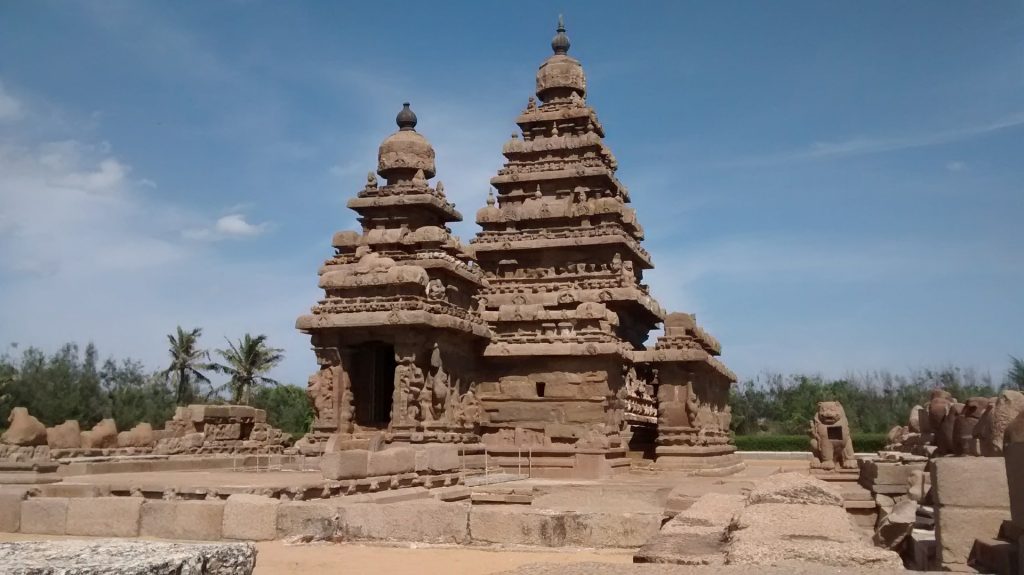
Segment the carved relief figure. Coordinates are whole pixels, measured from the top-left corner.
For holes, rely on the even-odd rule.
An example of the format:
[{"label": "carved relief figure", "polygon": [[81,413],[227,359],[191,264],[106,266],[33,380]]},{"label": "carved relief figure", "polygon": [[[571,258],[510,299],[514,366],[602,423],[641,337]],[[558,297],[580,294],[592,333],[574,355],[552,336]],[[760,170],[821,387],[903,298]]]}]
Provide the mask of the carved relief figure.
[{"label": "carved relief figure", "polygon": [[446,300],[446,289],[443,283],[438,279],[431,279],[426,286],[426,294],[429,299],[436,300]]},{"label": "carved relief figure", "polygon": [[686,386],[686,407],[687,419],[690,427],[699,427],[699,416],[700,402],[694,390],[693,382],[689,381]]},{"label": "carved relief figure", "polygon": [[828,470],[832,470],[839,466],[846,469],[856,468],[857,464],[854,455],[854,450],[848,422],[843,406],[839,402],[833,401],[824,401],[818,403],[817,413],[810,423],[811,449],[817,461],[812,461],[812,467]]},{"label": "carved relief figure", "polygon": [[436,343],[435,343],[431,353],[430,364],[430,370],[428,382],[432,396],[432,403],[431,407],[433,415],[440,415],[439,419],[444,420],[450,418],[451,414],[449,410],[450,406],[448,399],[451,394],[450,385],[450,378],[444,369],[440,350]]},{"label": "carved relief figure", "polygon": [[334,390],[337,376],[340,366],[325,366],[308,378],[307,395],[313,407],[315,419],[318,426],[327,427],[337,424],[334,401]]},{"label": "carved relief figure", "polygon": [[392,413],[392,425],[415,425],[422,417],[422,405],[420,396],[422,391],[425,387],[429,391],[429,387],[425,385],[422,371],[414,362],[415,356],[399,356],[395,356],[400,360],[395,371]]},{"label": "carved relief figure", "polygon": [[352,430],[354,423],[354,395],[349,387],[346,386],[342,393],[341,398],[339,424],[339,431],[347,432]]}]

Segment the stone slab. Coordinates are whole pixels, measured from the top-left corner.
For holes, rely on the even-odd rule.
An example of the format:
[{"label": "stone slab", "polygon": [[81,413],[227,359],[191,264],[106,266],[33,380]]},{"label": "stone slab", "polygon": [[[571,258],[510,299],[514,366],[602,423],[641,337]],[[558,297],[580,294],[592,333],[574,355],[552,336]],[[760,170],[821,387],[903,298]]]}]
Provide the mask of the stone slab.
[{"label": "stone slab", "polygon": [[76,535],[96,537],[134,537],[139,535],[141,512],[144,499],[136,497],[98,497],[94,498],[68,499],[66,531],[68,535]]},{"label": "stone slab", "polygon": [[16,573],[20,575],[106,575],[114,573],[126,575],[147,574],[231,575],[250,575],[255,567],[256,549],[252,544],[188,544],[145,541],[99,540],[52,540],[0,543],[0,573]]},{"label": "stone slab", "polygon": [[1010,505],[1005,463],[1003,458],[993,457],[941,457],[932,461],[932,494],[936,504],[942,506],[953,506],[1009,509]]},{"label": "stone slab", "polygon": [[369,451],[361,449],[348,450],[326,453],[321,457],[320,468],[325,478],[333,480],[352,479],[360,479],[368,477]]},{"label": "stone slab", "polygon": [[1011,443],[1004,446],[1004,460],[1006,467],[1006,473],[1008,485],[1008,493],[1012,518],[1015,524],[1024,528],[1024,443]]},{"label": "stone slab", "polygon": [[339,520],[339,510],[337,506],[327,501],[283,502],[277,509],[277,535],[278,539],[299,538],[305,541],[321,541],[333,539],[337,533]]},{"label": "stone slab", "polygon": [[414,449],[407,447],[394,447],[387,449],[370,453],[367,472],[370,477],[397,475],[416,471],[416,453]]},{"label": "stone slab", "polygon": [[965,570],[971,550],[976,539],[996,536],[1003,521],[1009,518],[1009,509],[976,509],[946,506],[936,509],[936,536],[939,557],[943,567],[952,570]]},{"label": "stone slab", "polygon": [[447,503],[429,500],[386,504],[365,503],[339,506],[339,535],[345,540],[362,540],[462,544],[469,541],[469,505],[464,503]]},{"label": "stone slab", "polygon": [[657,533],[661,526],[661,513],[583,513],[537,509],[527,507],[500,506],[473,506],[470,512],[470,535],[474,542],[524,545],[550,547],[632,548],[641,546]]},{"label": "stone slab", "polygon": [[66,534],[68,498],[32,498],[25,500],[22,504],[20,532],[30,534],[62,535]]},{"label": "stone slab", "polygon": [[273,540],[277,534],[277,510],[282,501],[256,495],[240,494],[235,494],[228,497],[223,515],[222,533],[225,539],[248,540],[254,541]]},{"label": "stone slab", "polygon": [[180,540],[219,541],[222,537],[222,527],[225,502],[218,500],[197,500],[193,501],[183,500],[174,501],[148,500],[143,504],[141,516],[140,536]]},{"label": "stone slab", "polygon": [[21,489],[8,489],[0,490],[0,532],[11,533],[15,533],[19,530],[21,521],[22,505],[27,496],[27,490]]},{"label": "stone slab", "polygon": [[1018,551],[1016,539],[1012,542],[991,538],[978,538],[973,545],[969,559],[969,566],[982,572],[997,575],[1017,575],[1018,557]]}]

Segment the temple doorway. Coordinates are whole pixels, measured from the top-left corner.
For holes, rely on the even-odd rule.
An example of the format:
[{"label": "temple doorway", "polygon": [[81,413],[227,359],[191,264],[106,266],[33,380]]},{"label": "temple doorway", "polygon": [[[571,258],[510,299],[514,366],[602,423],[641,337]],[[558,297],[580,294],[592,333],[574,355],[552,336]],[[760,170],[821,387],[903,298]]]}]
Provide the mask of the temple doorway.
[{"label": "temple doorway", "polygon": [[353,388],[355,423],[363,427],[378,428],[386,428],[390,422],[396,365],[394,349],[392,345],[381,342],[369,342],[355,347],[353,351],[351,380]]}]

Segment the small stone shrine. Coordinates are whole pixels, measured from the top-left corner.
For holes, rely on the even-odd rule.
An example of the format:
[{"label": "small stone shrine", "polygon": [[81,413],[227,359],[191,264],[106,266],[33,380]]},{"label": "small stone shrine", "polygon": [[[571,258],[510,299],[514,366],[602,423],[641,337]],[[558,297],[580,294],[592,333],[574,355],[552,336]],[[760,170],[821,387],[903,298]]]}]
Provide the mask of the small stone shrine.
[{"label": "small stone shrine", "polygon": [[[348,206],[358,213],[362,231],[339,231],[333,238],[335,253],[319,270],[319,284],[325,295],[295,326],[310,336],[319,367],[309,380],[308,392],[315,411],[314,430],[298,444],[307,453],[363,447],[373,437],[390,445],[461,444],[463,455],[487,452],[490,463],[507,468],[529,465],[533,474],[554,477],[601,477],[629,467],[628,453],[657,458],[658,465],[707,472],[731,472],[742,468],[729,432],[728,389],[736,377],[716,359],[720,345],[687,314],[666,314],[643,282],[643,271],[654,267],[626,187],[616,177],[617,161],[603,140],[605,130],[587,101],[586,77],[579,61],[568,55],[570,43],[560,19],[550,55],[537,72],[536,93],[516,120],[519,130],[502,148],[507,162],[491,180],[492,190],[475,220],[483,229],[465,246],[445,225],[462,219],[436,180],[435,153],[427,139],[415,130],[417,119],[407,103],[396,118],[399,129],[380,145],[377,168]],[[664,322],[666,333],[651,350],[644,346],[650,332]]]}]

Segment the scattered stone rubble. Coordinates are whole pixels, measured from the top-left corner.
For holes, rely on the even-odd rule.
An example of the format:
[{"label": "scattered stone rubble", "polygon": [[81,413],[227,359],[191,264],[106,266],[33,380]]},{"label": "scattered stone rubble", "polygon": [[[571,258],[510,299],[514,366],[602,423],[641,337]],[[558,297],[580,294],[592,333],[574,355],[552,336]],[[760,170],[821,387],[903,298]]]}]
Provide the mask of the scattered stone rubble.
[{"label": "scattered stone rubble", "polygon": [[1003,390],[996,398],[972,397],[961,403],[944,389],[934,389],[926,406],[916,406],[912,409],[906,426],[895,426],[888,434],[887,451],[899,451],[929,456],[957,455],[994,457],[1002,455],[1004,434],[1009,425],[1024,409],[1024,393],[1014,390]]},{"label": "scattered stone rubble", "polygon": [[779,566],[820,565],[900,569],[903,565],[896,553],[870,546],[851,522],[844,509],[842,493],[836,486],[800,473],[783,473],[758,481],[747,496],[716,494],[703,495],[690,509],[681,512],[668,522],[658,534],[633,557],[635,562],[672,563],[688,565],[740,565]]},{"label": "scattered stone rubble", "polygon": [[266,422],[266,412],[249,406],[231,405],[192,405],[177,408],[175,415],[161,430],[155,430],[150,423],[143,422],[128,430],[119,432],[114,419],[103,419],[89,430],[81,431],[79,422],[70,420],[48,429],[23,407],[14,407],[9,418],[9,428],[0,439],[0,463],[42,462],[94,456],[157,454],[161,455],[256,454],[282,453],[289,439],[286,435]]},{"label": "scattered stone rubble", "polygon": [[114,540],[50,540],[0,543],[0,575],[62,575],[66,574],[85,575],[250,575],[255,567],[256,549],[252,544],[244,543],[195,544]]}]

